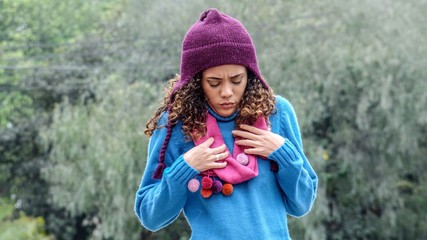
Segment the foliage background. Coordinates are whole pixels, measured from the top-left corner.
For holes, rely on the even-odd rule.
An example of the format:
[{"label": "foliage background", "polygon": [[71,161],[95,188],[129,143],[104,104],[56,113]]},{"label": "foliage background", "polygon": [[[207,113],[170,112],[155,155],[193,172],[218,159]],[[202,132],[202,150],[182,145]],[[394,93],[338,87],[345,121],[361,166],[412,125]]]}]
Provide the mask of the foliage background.
[{"label": "foliage background", "polygon": [[241,20],[251,34],[256,45],[261,70],[276,93],[284,96],[292,102],[299,118],[306,153],[320,178],[318,197],[310,214],[300,219],[290,218],[290,230],[294,239],[427,239],[426,181],[427,129],[427,37],[426,17],[427,1],[380,0],[344,1],[333,0],[319,1],[196,1],[92,0],[56,1],[0,0],[0,184],[1,210],[0,229],[18,227],[23,218],[33,223],[33,229],[17,231],[16,235],[62,239],[188,239],[190,232],[182,216],[170,226],[156,233],[148,232],[141,227],[133,212],[133,198],[143,171],[148,138],[143,135],[145,123],[159,103],[166,80],[179,71],[181,41],[186,31],[205,8],[215,7]]}]

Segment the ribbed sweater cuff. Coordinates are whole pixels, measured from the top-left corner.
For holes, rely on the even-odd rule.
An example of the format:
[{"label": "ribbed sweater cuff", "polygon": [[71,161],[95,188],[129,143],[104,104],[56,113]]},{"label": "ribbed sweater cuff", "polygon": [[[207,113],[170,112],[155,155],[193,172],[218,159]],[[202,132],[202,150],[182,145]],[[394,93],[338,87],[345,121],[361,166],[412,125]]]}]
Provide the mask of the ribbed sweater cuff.
[{"label": "ribbed sweater cuff", "polygon": [[176,181],[180,183],[186,183],[193,178],[199,173],[196,169],[192,168],[184,159],[182,154],[172,165],[172,166],[166,169],[165,168],[165,172],[170,179]]},{"label": "ribbed sweater cuff", "polygon": [[286,139],[284,144],[282,146],[272,153],[270,155],[268,158],[277,162],[279,166],[287,167],[292,166],[298,165],[303,163],[300,154],[292,143],[292,142],[287,139]]}]

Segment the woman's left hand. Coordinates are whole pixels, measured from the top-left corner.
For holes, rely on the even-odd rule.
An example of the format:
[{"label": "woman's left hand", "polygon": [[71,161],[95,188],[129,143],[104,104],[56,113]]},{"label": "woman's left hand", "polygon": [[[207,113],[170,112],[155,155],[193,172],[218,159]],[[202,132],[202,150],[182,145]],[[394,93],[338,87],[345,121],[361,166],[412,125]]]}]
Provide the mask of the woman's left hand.
[{"label": "woman's left hand", "polygon": [[243,151],[247,154],[258,155],[262,157],[266,158],[273,152],[283,145],[286,139],[279,135],[272,132],[256,128],[255,127],[243,124],[240,126],[241,130],[235,130],[231,133],[233,133],[234,137],[238,139],[235,143],[238,145],[248,147]]}]

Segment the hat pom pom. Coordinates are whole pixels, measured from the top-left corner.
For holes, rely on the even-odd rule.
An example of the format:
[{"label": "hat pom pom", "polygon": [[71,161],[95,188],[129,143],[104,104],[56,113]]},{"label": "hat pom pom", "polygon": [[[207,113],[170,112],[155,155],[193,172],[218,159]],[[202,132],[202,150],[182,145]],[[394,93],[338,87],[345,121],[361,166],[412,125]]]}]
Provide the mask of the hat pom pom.
[{"label": "hat pom pom", "polygon": [[187,187],[189,190],[189,191],[194,193],[194,192],[198,191],[198,190],[200,186],[200,182],[196,179],[191,179],[188,183]]},{"label": "hat pom pom", "polygon": [[205,177],[202,178],[202,188],[205,189],[210,189],[212,187],[213,181],[210,177],[205,176]]}]

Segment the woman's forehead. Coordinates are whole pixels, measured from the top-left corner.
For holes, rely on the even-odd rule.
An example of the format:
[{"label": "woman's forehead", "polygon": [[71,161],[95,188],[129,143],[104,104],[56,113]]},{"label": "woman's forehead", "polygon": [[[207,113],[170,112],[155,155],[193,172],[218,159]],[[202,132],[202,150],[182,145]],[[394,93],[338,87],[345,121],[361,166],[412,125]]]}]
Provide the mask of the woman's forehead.
[{"label": "woman's forehead", "polygon": [[247,72],[246,68],[244,66],[240,65],[219,65],[221,66],[212,67],[207,69],[203,71],[203,77],[207,78],[211,77],[215,78],[230,77],[236,76],[242,74],[246,74]]}]

